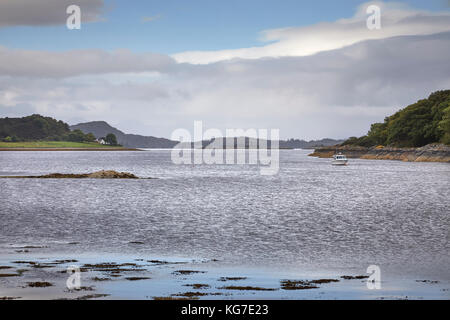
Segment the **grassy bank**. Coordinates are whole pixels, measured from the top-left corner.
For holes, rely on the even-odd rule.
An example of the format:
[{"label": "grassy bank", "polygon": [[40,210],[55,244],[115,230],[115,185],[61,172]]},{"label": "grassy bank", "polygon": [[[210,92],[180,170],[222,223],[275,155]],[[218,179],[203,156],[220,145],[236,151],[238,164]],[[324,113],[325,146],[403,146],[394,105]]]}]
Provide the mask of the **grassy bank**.
[{"label": "grassy bank", "polygon": [[33,141],[31,142],[0,142],[0,148],[4,149],[15,148],[29,148],[36,149],[43,148],[47,149],[58,148],[80,148],[93,149],[91,148],[100,149],[123,149],[123,147],[119,146],[104,145],[97,143],[78,142],[60,141]]}]

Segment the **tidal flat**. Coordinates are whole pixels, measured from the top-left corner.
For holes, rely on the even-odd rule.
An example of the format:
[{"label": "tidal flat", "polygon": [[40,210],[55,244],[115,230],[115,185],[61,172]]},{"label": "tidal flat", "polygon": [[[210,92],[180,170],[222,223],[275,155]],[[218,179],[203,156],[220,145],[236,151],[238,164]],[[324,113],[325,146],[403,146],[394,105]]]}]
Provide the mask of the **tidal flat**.
[{"label": "tidal flat", "polygon": [[[234,267],[219,259],[191,259],[176,257],[138,257],[106,254],[102,255],[58,256],[51,254],[47,257],[37,251],[31,254],[19,255],[13,250],[7,253],[4,247],[0,259],[0,300],[40,299],[57,300],[128,299],[153,300],[244,299],[386,299],[394,300],[399,299],[449,299],[450,280],[419,279],[399,277],[390,277],[383,279],[380,290],[371,290],[367,288],[368,275],[351,273],[355,270],[350,270],[345,274],[339,271],[320,274],[311,270],[293,270],[282,272],[259,266]],[[66,286],[74,268],[78,269],[80,277],[79,286],[70,289]]]}]

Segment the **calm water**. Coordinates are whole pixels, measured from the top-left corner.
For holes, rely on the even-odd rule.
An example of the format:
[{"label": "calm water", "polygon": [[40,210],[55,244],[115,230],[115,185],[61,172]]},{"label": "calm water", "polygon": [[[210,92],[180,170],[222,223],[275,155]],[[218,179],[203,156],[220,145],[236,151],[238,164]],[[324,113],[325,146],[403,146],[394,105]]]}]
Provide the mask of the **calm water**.
[{"label": "calm water", "polygon": [[[108,169],[131,172],[142,177],[157,177],[152,180],[0,179],[0,253],[6,253],[12,245],[43,245],[42,254],[127,254],[216,259],[233,266],[269,266],[276,269],[345,270],[364,270],[370,264],[376,264],[392,273],[432,276],[437,279],[450,279],[450,213],[450,164],[406,162],[352,159],[348,167],[332,167],[329,159],[307,158],[307,150],[285,150],[280,153],[280,173],[275,176],[260,176],[257,166],[239,165],[173,165],[170,159],[170,150],[136,152],[0,152],[0,175],[26,175],[56,172],[77,173]],[[130,244],[140,240],[144,245]]]}]

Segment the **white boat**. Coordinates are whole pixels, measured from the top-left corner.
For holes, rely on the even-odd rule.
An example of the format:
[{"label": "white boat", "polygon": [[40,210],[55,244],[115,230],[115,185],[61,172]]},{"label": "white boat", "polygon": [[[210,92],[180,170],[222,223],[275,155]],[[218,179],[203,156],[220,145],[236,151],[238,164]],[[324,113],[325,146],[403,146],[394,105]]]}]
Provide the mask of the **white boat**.
[{"label": "white boat", "polygon": [[335,154],[333,157],[332,165],[347,165],[348,161],[347,157],[341,153],[337,153],[339,154]]}]

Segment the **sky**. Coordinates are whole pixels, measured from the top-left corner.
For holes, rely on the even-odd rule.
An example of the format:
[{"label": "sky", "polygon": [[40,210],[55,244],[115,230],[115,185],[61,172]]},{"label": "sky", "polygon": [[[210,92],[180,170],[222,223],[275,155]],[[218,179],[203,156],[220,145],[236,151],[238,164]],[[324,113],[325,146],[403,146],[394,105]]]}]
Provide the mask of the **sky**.
[{"label": "sky", "polygon": [[[228,128],[279,129],[281,138],[319,139],[324,138],[344,138],[364,135],[373,122],[383,121],[384,117],[438,90],[450,89],[450,1],[368,1],[230,0],[226,1],[208,0],[125,1],[120,0],[0,0],[0,117],[18,117],[36,113],[57,118],[72,124],[89,121],[103,120],[127,133],[169,137],[176,128],[185,128],[192,131],[194,120],[202,120],[204,128],[217,128],[224,132]],[[68,30],[66,7],[72,4],[80,5],[81,13],[81,30]],[[381,29],[367,29],[367,8],[370,4],[381,8]]]}]

